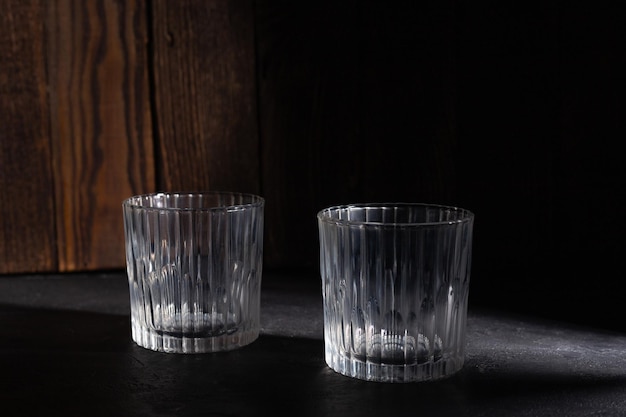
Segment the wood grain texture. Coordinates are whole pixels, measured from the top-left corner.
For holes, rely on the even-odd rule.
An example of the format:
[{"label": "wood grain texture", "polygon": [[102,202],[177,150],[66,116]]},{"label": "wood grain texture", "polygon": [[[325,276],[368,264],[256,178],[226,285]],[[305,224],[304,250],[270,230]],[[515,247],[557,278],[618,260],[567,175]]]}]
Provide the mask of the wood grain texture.
[{"label": "wood grain texture", "polygon": [[257,126],[252,1],[190,0],[178,1],[154,0],[152,8],[154,51],[154,94],[158,129],[157,166],[159,188],[169,190],[196,190],[217,189],[250,192],[259,192],[259,150]]},{"label": "wood grain texture", "polygon": [[147,71],[147,32],[145,3],[141,0],[121,1],[100,0],[86,2],[79,0],[59,0],[48,3],[48,68],[50,76],[51,136],[53,142],[60,271],[118,268],[124,266],[124,246],[121,201],[134,194],[154,190],[153,149]]},{"label": "wood grain texture", "polygon": [[46,83],[44,53],[44,1],[7,0],[0,3],[0,273],[55,271],[57,265],[53,181],[50,159],[49,122],[48,106],[45,87]]},{"label": "wood grain texture", "polygon": [[317,2],[256,1],[256,25],[259,95],[259,117],[263,152],[262,189],[268,200],[266,227],[272,231],[266,243],[267,265],[292,267],[305,265],[315,267],[318,262],[317,211],[328,205],[360,202],[395,201],[454,203],[456,176],[455,166],[456,152],[453,51],[453,17],[450,2],[382,7],[379,2]]}]

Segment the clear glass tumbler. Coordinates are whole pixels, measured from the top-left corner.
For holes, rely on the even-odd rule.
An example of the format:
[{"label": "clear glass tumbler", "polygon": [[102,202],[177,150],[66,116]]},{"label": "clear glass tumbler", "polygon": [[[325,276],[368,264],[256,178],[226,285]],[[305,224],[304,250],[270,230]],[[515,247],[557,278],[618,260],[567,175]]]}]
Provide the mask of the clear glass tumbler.
[{"label": "clear glass tumbler", "polygon": [[197,353],[230,350],[246,345],[257,339],[260,328],[260,293],[262,272],[264,199],[256,195],[226,192],[208,192],[204,193],[157,193],[131,197],[123,202],[127,271],[130,293],[132,338],[139,346],[158,351],[177,353]]},{"label": "clear glass tumbler", "polygon": [[439,379],[453,374],[462,368],[464,361],[465,332],[469,286],[474,215],[466,209],[426,204],[394,203],[388,204],[358,204],[329,207],[318,213],[320,248],[320,269],[323,291],[325,359],[329,366],[340,374],[365,380],[387,382],[409,382]]}]

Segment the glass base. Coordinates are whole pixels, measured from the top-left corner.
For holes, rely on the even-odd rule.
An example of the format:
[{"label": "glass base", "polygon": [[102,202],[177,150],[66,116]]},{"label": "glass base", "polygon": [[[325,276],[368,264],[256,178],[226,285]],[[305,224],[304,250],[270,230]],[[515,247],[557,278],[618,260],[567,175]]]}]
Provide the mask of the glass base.
[{"label": "glass base", "polygon": [[368,381],[381,382],[403,383],[429,381],[441,379],[448,377],[456,373],[463,367],[464,361],[464,357],[451,356],[438,358],[436,361],[430,361],[422,363],[404,364],[393,364],[377,363],[344,356],[337,353],[326,351],[325,360],[330,368],[339,373],[346,376]]},{"label": "glass base", "polygon": [[234,333],[208,337],[196,337],[190,336],[165,334],[159,333],[152,329],[141,327],[133,323],[131,326],[132,338],[135,343],[140,346],[154,351],[170,353],[182,353],[187,354],[216,352],[233,350],[242,347],[251,343],[257,339],[259,335],[259,330],[238,331]]}]

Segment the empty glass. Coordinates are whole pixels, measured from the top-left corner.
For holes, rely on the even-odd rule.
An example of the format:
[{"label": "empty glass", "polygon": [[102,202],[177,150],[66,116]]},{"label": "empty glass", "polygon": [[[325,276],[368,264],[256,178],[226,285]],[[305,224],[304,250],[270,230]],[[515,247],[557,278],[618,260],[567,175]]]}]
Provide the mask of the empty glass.
[{"label": "empty glass", "polygon": [[157,193],[131,197],[123,202],[127,269],[130,293],[132,338],[139,345],[152,350],[179,353],[196,353],[229,350],[249,344],[257,338],[260,330],[260,297],[263,245],[263,220],[264,200],[257,195],[226,192],[207,192],[203,193]]},{"label": "empty glass", "polygon": [[473,213],[460,208],[435,205],[398,203],[394,204],[356,204],[330,207],[318,212],[320,247],[320,267],[323,291],[325,359],[330,367],[341,374],[365,380],[391,382],[406,382],[432,380],[451,375],[462,368],[464,360],[465,332],[471,260]]}]

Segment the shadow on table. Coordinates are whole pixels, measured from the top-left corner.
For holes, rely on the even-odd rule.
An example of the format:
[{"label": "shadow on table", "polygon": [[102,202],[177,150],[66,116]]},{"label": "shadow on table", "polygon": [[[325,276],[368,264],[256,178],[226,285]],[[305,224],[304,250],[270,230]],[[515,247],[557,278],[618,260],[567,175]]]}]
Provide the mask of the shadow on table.
[{"label": "shadow on table", "polygon": [[112,352],[127,348],[130,335],[129,316],[77,311],[23,307],[0,305],[0,352],[15,351],[30,353],[59,351],[66,352]]},{"label": "shadow on table", "polygon": [[257,341],[238,350],[211,354],[181,355],[153,352],[137,346],[130,340],[129,317],[84,312],[28,309],[0,306],[0,367],[2,374],[0,385],[0,400],[10,400],[31,412],[43,412],[51,407],[60,412],[95,415],[172,416],[258,416],[273,414],[359,416],[363,415],[406,416],[428,413],[439,416],[520,415],[588,415],[590,409],[610,415],[614,410],[622,410],[626,403],[626,371],[612,375],[553,372],[533,366],[502,370],[495,366],[483,369],[475,359],[455,376],[445,380],[425,383],[393,384],[366,382],[339,375],[328,368],[323,359],[323,340],[261,335]]}]

